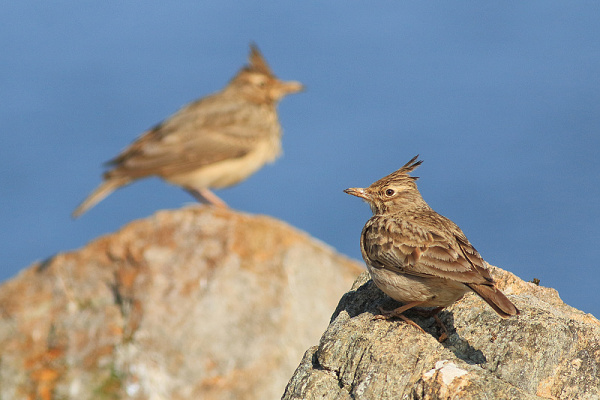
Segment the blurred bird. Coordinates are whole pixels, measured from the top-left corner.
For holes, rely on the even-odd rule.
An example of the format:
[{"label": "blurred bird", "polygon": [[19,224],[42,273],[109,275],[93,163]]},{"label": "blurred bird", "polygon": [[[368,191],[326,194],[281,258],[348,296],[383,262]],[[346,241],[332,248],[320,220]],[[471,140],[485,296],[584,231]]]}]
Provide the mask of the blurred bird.
[{"label": "blurred bird", "polygon": [[256,46],[251,45],[249,64],[241,69],[225,88],[218,92],[188,104],[176,113],[141,136],[115,158],[107,163],[112,168],[104,174],[102,183],[76,208],[72,215],[75,219],[115,190],[136,180],[152,176],[158,176],[172,184],[181,186],[200,201],[222,207],[227,205],[209,189],[232,186],[247,178],[267,163],[272,162],[280,156],[282,131],[278,119],[276,106],[284,96],[301,91],[304,87],[299,82],[279,80],[272,72]]},{"label": "blurred bird", "polygon": [[398,317],[422,330],[419,326],[401,314],[412,307],[438,307],[431,313],[446,334],[446,329],[436,315],[440,310],[454,303],[470,290],[474,291],[503,318],[518,315],[519,311],[501,291],[497,289],[483,259],[456,224],[436,212],[423,200],[415,182],[418,178],[407,175],[422,163],[416,156],[398,170],[374,183],[367,188],[348,188],[345,192],[363,199],[370,205],[373,215],[364,226],[361,236],[361,252],[370,274],[377,287],[389,296],[404,305],[390,312],[383,312],[384,317]]}]

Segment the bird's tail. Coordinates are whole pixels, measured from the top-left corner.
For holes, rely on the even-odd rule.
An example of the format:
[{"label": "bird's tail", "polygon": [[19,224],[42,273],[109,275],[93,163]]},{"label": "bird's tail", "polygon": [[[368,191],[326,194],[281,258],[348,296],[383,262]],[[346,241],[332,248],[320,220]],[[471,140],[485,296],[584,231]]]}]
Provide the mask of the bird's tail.
[{"label": "bird's tail", "polygon": [[466,284],[485,301],[503,318],[507,318],[515,315],[519,315],[520,311],[516,307],[503,293],[494,286],[474,284]]},{"label": "bird's tail", "polygon": [[112,178],[105,181],[100,184],[72,213],[72,218],[77,218],[95,205],[106,197],[115,190],[129,183],[129,180],[120,179],[116,178]]}]

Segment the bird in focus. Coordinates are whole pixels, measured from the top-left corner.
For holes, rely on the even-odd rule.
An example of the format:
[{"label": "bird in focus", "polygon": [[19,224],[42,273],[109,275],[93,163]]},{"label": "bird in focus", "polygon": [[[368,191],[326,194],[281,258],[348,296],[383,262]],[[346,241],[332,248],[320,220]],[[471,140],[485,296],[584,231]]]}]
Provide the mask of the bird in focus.
[{"label": "bird in focus", "polygon": [[103,174],[103,181],[72,213],[75,218],[81,215],[115,190],[136,180],[152,176],[157,176],[172,184],[181,186],[201,202],[217,206],[226,207],[225,203],[210,190],[232,186],[247,178],[267,163],[272,162],[280,156],[282,131],[276,109],[278,102],[287,95],[301,91],[303,87],[301,83],[293,81],[282,81],[275,76],[256,46],[251,45],[249,64],[241,69],[221,91],[190,103],[170,117],[144,133],[115,158],[106,164],[112,168]]},{"label": "bird in focus", "polygon": [[360,243],[362,255],[368,270],[376,286],[393,299],[405,304],[390,312],[383,312],[384,317],[398,317],[422,330],[419,326],[402,314],[407,310],[416,307],[435,307],[432,313],[446,334],[446,329],[437,316],[438,312],[462,298],[468,291],[473,291],[492,307],[501,317],[506,318],[520,313],[511,301],[496,287],[484,260],[457,225],[447,218],[437,213],[425,202],[417,188],[416,182],[418,178],[408,175],[423,162],[416,156],[398,170],[364,188],[348,188],[345,192],[363,199],[369,204],[373,214],[362,230]]}]

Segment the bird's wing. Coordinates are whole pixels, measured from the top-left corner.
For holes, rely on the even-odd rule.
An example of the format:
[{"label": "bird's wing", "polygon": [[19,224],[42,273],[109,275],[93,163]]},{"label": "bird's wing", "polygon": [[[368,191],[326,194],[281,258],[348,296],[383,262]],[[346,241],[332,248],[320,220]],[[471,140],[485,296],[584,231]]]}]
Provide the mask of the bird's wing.
[{"label": "bird's wing", "polygon": [[210,98],[206,98],[185,107],[170,118],[145,133],[108,164],[116,168],[108,174],[127,176],[133,179],[151,175],[167,176],[188,172],[198,168],[224,160],[242,157],[252,150],[255,143],[265,137],[266,128],[258,117],[252,120],[252,109],[245,103],[233,102],[223,104]]},{"label": "bird's wing", "polygon": [[494,282],[487,270],[483,259],[456,225],[437,214],[431,218],[431,223],[415,223],[406,219],[395,219],[387,217],[375,216],[369,221],[363,230],[361,241],[364,254],[368,256],[372,266],[378,268],[384,268],[395,272],[427,277],[438,277],[467,283],[490,284]]}]

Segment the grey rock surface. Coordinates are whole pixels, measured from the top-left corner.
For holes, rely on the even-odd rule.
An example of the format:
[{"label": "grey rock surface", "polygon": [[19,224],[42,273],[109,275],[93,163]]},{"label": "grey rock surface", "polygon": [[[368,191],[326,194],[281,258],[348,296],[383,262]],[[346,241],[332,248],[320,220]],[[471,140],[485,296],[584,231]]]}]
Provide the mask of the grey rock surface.
[{"label": "grey rock surface", "polygon": [[563,303],[555,290],[526,282],[499,268],[490,267],[499,287],[521,309],[521,316],[503,320],[473,292],[439,314],[449,331],[449,338],[443,343],[437,342],[441,332],[432,318],[421,317],[409,311],[408,315],[425,330],[426,334],[400,320],[373,320],[374,316],[380,313],[379,307],[388,310],[399,305],[376,288],[366,272],[357,279],[352,290],[344,295],[318,345],[310,348],[287,386],[283,399],[582,399],[600,399],[600,321]]},{"label": "grey rock surface", "polygon": [[175,211],[162,211],[146,219],[132,222],[117,232],[97,239],[80,250],[58,254],[44,262],[33,265],[0,287],[0,399],[278,399],[307,347],[319,340],[339,299],[363,269],[360,264],[338,254],[326,245],[283,223],[268,217],[247,215],[228,210],[194,207]]}]

